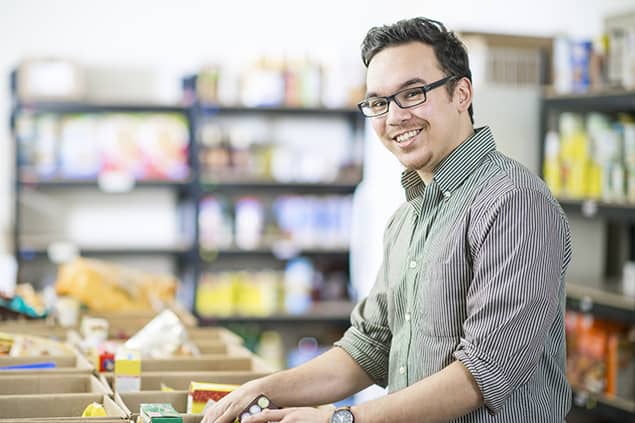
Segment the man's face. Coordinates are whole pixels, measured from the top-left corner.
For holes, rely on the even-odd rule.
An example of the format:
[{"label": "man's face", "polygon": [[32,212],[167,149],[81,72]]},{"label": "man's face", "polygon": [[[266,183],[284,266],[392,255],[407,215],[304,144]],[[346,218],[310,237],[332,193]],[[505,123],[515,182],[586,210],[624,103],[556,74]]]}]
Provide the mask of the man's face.
[{"label": "man's face", "polygon": [[[393,100],[389,106],[389,111],[384,115],[370,119],[373,127],[382,142],[406,168],[416,170],[428,182],[432,172],[439,162],[451,152],[461,141],[459,111],[456,104],[450,97],[445,85],[427,92],[427,99],[423,104],[410,108],[402,109]],[[369,64],[367,72],[367,96],[387,96],[404,89],[429,84],[447,76],[440,68],[432,47],[420,42],[413,42],[407,44],[386,48],[374,56]]]}]

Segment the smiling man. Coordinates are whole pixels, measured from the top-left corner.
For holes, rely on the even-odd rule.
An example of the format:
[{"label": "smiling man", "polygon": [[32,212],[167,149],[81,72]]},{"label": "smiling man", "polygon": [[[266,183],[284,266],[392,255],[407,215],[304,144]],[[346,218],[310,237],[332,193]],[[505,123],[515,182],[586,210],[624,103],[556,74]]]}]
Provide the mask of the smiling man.
[{"label": "smiling man", "polygon": [[[204,422],[230,422],[258,393],[264,393],[285,409],[265,411],[243,422],[342,422],[351,423],[415,421],[420,422],[563,422],[570,407],[570,390],[565,377],[565,344],[564,327],[565,295],[564,274],[570,258],[570,236],[566,217],[541,180],[521,165],[497,152],[490,128],[473,128],[471,73],[464,45],[439,22],[420,17],[370,29],[363,43],[362,56],[367,69],[367,95],[358,108],[370,121],[381,142],[406,168],[401,178],[407,201],[394,213],[385,230],[383,262],[371,293],[352,311],[350,328],[331,350],[303,365],[245,384],[208,410]],[[306,406],[338,401],[374,383],[388,387],[389,395],[348,409],[326,410]]]}]

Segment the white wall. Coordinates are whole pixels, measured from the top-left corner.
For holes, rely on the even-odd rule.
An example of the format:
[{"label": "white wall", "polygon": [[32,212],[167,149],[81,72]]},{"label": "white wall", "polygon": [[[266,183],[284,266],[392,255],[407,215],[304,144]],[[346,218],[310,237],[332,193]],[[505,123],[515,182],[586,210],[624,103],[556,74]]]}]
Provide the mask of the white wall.
[{"label": "white wall", "polygon": [[[8,238],[12,216],[13,158],[10,135],[8,129],[9,101],[8,76],[10,71],[21,59],[31,56],[57,56],[73,58],[86,65],[125,67],[151,67],[157,71],[155,92],[164,100],[178,95],[178,77],[205,63],[252,57],[262,53],[336,54],[349,58],[352,66],[359,66],[359,44],[366,30],[372,25],[390,23],[400,18],[422,15],[442,20],[455,29],[526,34],[549,35],[562,32],[578,36],[590,36],[598,33],[602,25],[601,16],[635,8],[633,0],[546,0],[528,1],[490,0],[432,1],[428,0],[358,1],[327,0],[309,2],[269,1],[136,0],[86,1],[82,0],[0,0],[0,82],[0,138],[0,253],[10,250]],[[382,223],[394,205],[382,201],[374,212]],[[391,158],[386,153],[369,172],[384,172]]]}]

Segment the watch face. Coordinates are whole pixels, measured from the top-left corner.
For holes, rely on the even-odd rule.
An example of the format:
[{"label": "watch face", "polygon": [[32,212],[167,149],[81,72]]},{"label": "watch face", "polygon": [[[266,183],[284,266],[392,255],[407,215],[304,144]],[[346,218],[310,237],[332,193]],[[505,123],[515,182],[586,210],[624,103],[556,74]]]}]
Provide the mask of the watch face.
[{"label": "watch face", "polygon": [[353,415],[350,410],[344,409],[340,410],[338,410],[334,412],[333,417],[332,415],[331,423],[353,423],[354,421]]}]

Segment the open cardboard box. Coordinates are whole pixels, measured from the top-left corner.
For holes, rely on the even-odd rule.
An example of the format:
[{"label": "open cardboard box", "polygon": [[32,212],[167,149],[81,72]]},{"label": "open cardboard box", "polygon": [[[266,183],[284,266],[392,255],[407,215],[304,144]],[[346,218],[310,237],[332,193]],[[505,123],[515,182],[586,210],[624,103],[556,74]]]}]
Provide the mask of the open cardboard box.
[{"label": "open cardboard box", "polygon": [[[110,421],[113,417],[123,419],[129,417],[108,395],[85,393],[59,395],[55,394],[37,395],[0,396],[0,407],[2,411],[0,422],[5,423],[7,418],[17,422],[19,418],[30,422],[40,419],[44,421],[53,421],[58,422],[62,417],[64,421],[79,421],[88,420],[96,422]],[[93,402],[97,402],[104,406],[107,416],[100,417],[81,418],[84,408]]]},{"label": "open cardboard box", "polygon": [[106,380],[101,376],[95,376],[90,374],[62,375],[52,375],[46,374],[13,376],[0,373],[0,395],[29,395],[52,394],[83,393],[94,393],[112,395],[113,393]]},{"label": "open cardboard box", "polygon": [[[134,392],[115,394],[115,401],[123,411],[135,421],[140,413],[140,405],[143,403],[169,403],[174,407],[176,411],[184,416],[186,416],[188,391],[172,391],[168,392],[154,391],[148,391],[144,392]],[[202,414],[191,414],[191,416],[200,416],[202,419]]]},{"label": "open cardboard box", "polygon": [[32,364],[46,362],[51,362],[55,363],[55,368],[35,369],[26,369],[0,370],[0,375],[9,375],[50,374],[63,374],[92,373],[94,367],[86,358],[79,354],[74,355],[62,356],[26,357],[0,357],[0,367]]},{"label": "open cardboard box", "polygon": [[184,423],[200,423],[203,418],[203,414],[186,414],[187,406],[187,399],[188,391],[179,391],[165,392],[156,391],[152,392],[143,392],[116,394],[114,399],[120,407],[130,416],[132,421],[136,420],[140,413],[140,403],[169,403],[180,413]]},{"label": "open cardboard box", "polygon": [[[209,383],[232,384],[242,384],[255,379],[269,375],[272,372],[244,371],[213,371],[209,372],[193,371],[188,372],[152,372],[142,373],[141,378],[141,391],[160,391],[162,388],[162,384],[169,388],[176,390],[188,390],[191,381]],[[112,388],[113,384],[113,376],[111,374],[104,376]]]}]

